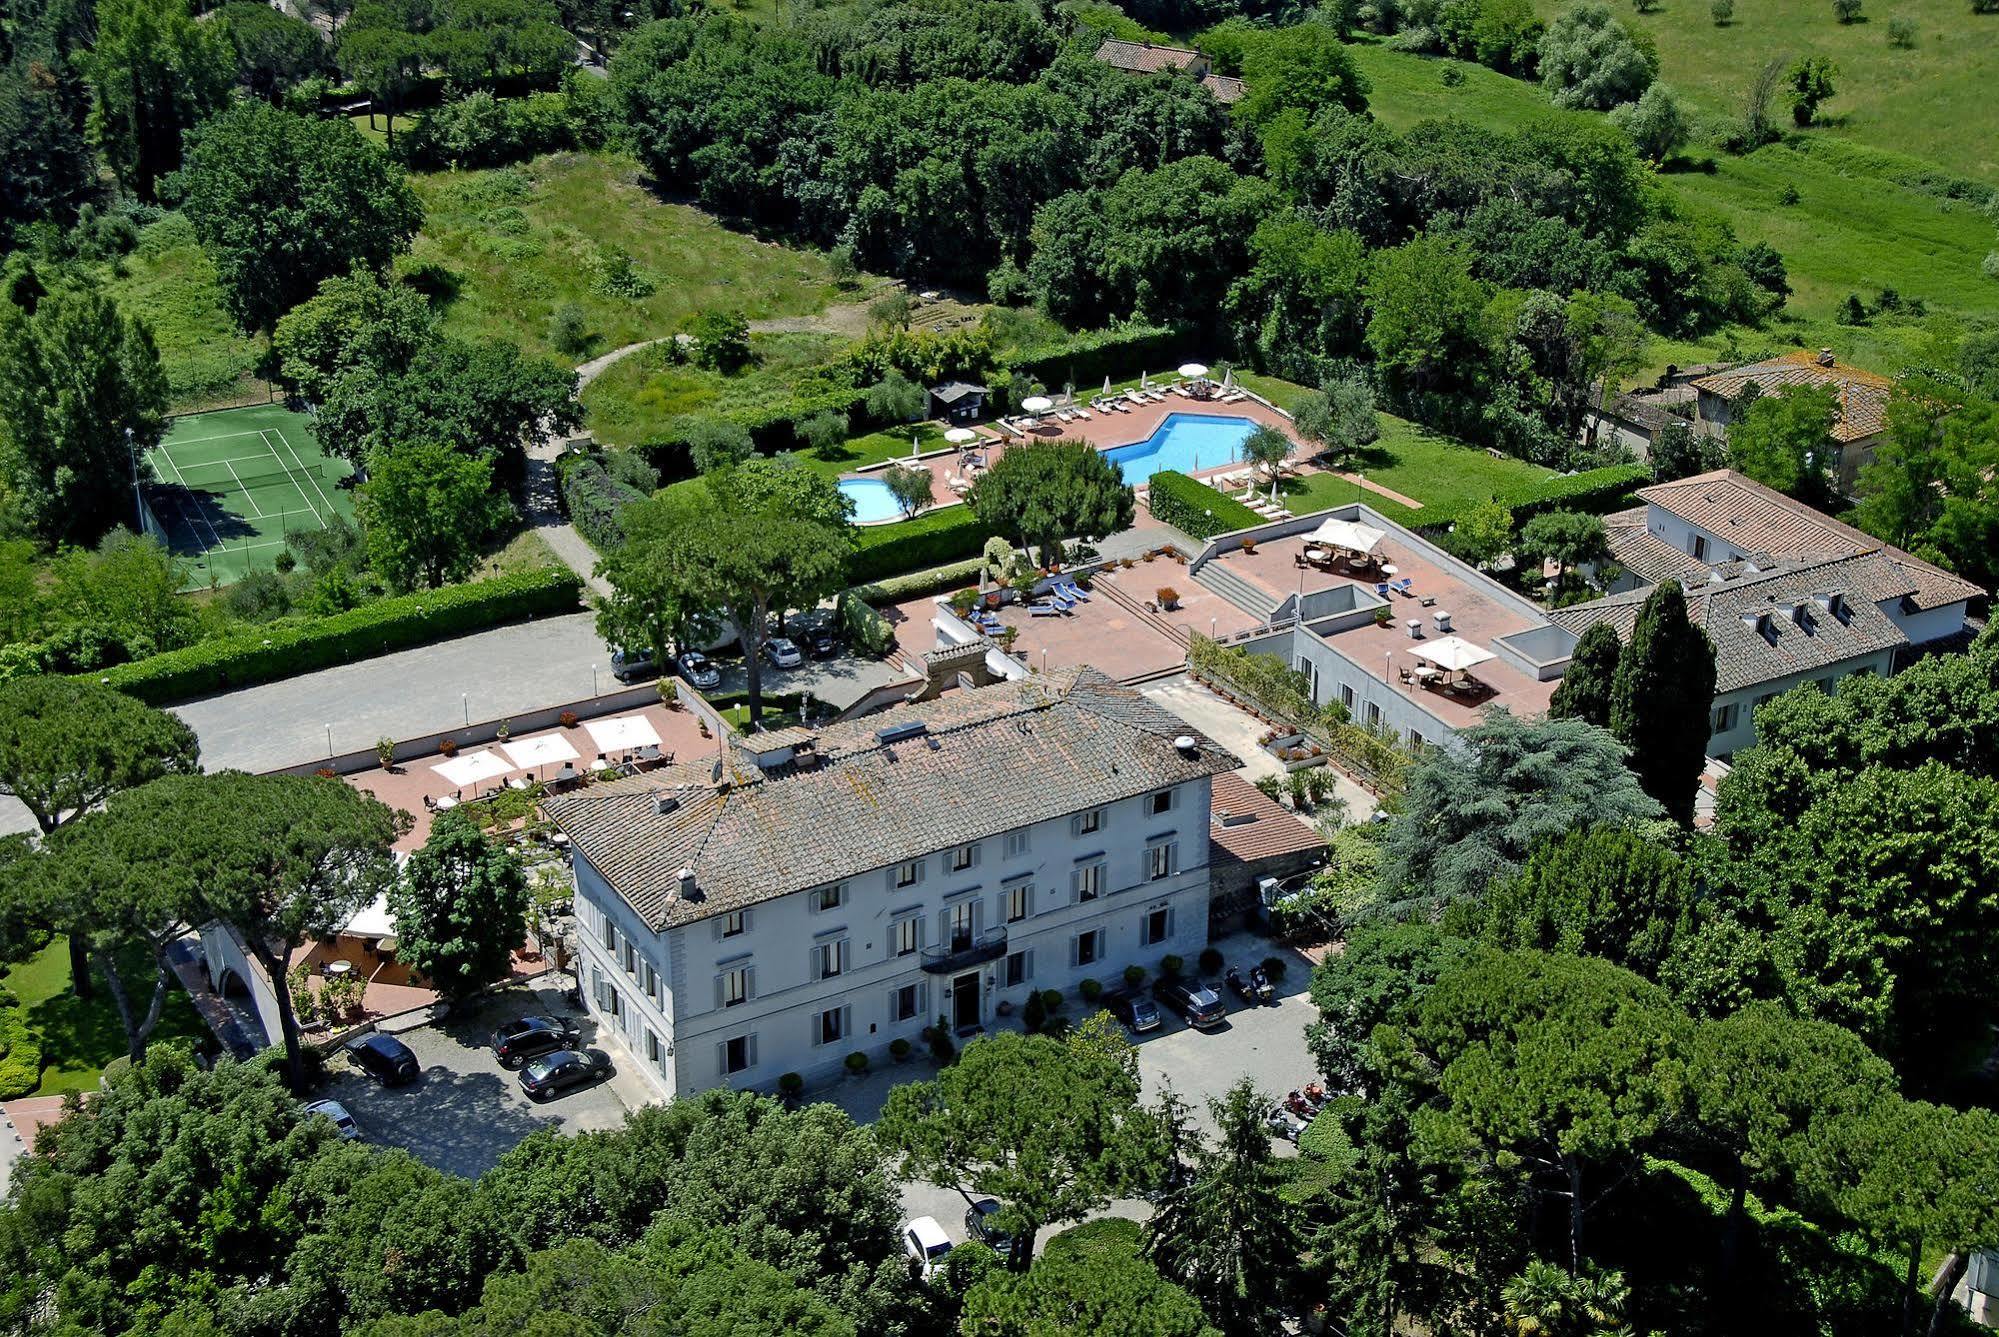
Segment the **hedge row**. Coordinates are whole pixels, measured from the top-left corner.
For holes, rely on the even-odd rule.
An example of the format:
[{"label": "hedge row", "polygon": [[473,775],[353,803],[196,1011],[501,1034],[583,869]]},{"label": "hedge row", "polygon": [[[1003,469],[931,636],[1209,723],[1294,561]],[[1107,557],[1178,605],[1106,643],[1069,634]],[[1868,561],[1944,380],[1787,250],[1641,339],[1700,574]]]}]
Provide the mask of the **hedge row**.
[{"label": "hedge row", "polygon": [[978,577],[983,561],[983,557],[974,557],[922,570],[897,575],[855,587],[851,592],[869,604],[877,607],[955,589],[974,581]]},{"label": "hedge row", "polygon": [[1154,517],[1198,539],[1203,539],[1264,523],[1265,518],[1242,503],[1177,471],[1166,470],[1153,474],[1150,480],[1149,507]]},{"label": "hedge row", "polygon": [[[747,429],[756,449],[765,455],[804,448],[795,428],[799,422],[822,411],[831,411],[848,419],[850,432],[865,423],[865,394],[859,390],[841,389],[783,399],[769,404],[740,408],[712,415]],[[639,447],[653,464],[670,477],[688,473],[688,439],[670,427],[664,435]],[[703,415],[688,415],[690,422]]]},{"label": "hedge row", "polygon": [[842,592],[836,602],[836,618],[850,645],[865,655],[876,657],[884,656],[896,644],[893,629],[886,619],[852,590]]},{"label": "hedge row", "polygon": [[849,578],[853,585],[862,585],[977,555],[991,532],[966,505],[957,505],[936,510],[907,521],[861,528],[857,552],[850,561]]},{"label": "hedge row", "polygon": [[0,989],[0,1100],[12,1100],[31,1094],[39,1085],[44,1064],[44,1055],[36,1038],[27,1031],[20,1018],[17,999],[5,989]]},{"label": "hedge row", "polygon": [[1635,488],[1649,483],[1652,475],[1645,465],[1614,465],[1557,477],[1499,492],[1485,500],[1446,506],[1428,506],[1416,511],[1377,496],[1368,496],[1365,503],[1386,517],[1413,529],[1435,531],[1454,523],[1459,516],[1481,505],[1498,504],[1510,510],[1516,523],[1542,512],[1558,509],[1603,513],[1618,508]]},{"label": "hedge row", "polygon": [[567,568],[552,567],[383,600],[325,618],[292,626],[276,625],[119,665],[94,675],[144,701],[157,705],[231,688],[283,678],[479,630],[525,617],[574,611],[582,582]]},{"label": "hedge row", "polygon": [[562,495],[568,515],[577,530],[601,553],[608,553],[623,545],[625,535],[621,514],[626,507],[646,499],[643,492],[612,477],[600,458],[590,457],[564,471],[562,475]]},{"label": "hedge row", "polygon": [[1025,377],[1052,386],[1071,383],[1083,390],[1107,377],[1122,380],[1144,370],[1167,371],[1192,357],[1210,354],[1213,334],[1190,327],[1135,326],[1091,331],[1076,335],[1057,348],[1047,350],[1025,349],[1014,365]]}]

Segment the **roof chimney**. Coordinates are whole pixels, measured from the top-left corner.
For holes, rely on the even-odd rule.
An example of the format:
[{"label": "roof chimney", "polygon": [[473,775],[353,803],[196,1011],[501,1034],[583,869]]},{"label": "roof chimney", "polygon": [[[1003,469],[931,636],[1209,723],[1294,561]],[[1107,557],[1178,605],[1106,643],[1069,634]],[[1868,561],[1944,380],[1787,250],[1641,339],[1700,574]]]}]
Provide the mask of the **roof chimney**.
[{"label": "roof chimney", "polygon": [[665,816],[676,810],[680,802],[678,797],[664,793],[656,793],[653,797],[653,806],[656,815]]},{"label": "roof chimney", "polygon": [[676,890],[669,895],[671,899],[674,895],[683,900],[693,900],[696,893],[696,880],[694,871],[689,867],[682,867],[677,874]]},{"label": "roof chimney", "polygon": [[1829,347],[1823,347],[1818,351],[1817,362],[1818,366],[1830,368],[1835,365],[1834,350]]}]

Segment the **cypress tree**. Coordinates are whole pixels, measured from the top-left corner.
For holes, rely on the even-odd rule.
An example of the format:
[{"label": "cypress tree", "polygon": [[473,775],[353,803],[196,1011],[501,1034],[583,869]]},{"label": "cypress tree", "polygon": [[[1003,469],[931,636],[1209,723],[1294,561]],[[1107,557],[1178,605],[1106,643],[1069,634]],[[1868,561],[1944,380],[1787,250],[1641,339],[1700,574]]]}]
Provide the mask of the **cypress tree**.
[{"label": "cypress tree", "polygon": [[1699,775],[1704,764],[1716,678],[1714,648],[1705,631],[1688,620],[1684,592],[1675,580],[1657,585],[1641,609],[1630,640],[1619,661],[1612,692],[1609,728],[1631,751],[1630,765],[1644,789],[1683,825],[1691,824]]},{"label": "cypress tree", "polygon": [[1622,647],[1614,629],[1607,623],[1597,623],[1586,630],[1577,644],[1569,666],[1551,699],[1548,713],[1553,718],[1578,718],[1600,727],[1609,728],[1614,684],[1620,662]]}]

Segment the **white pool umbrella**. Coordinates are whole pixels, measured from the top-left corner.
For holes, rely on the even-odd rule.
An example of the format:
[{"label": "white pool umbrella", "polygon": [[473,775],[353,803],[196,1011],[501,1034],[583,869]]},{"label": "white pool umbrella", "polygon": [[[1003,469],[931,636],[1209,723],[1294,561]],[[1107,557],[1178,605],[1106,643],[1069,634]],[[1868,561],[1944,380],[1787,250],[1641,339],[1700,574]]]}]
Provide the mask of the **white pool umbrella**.
[{"label": "white pool umbrella", "polygon": [[483,750],[455,757],[431,768],[455,786],[463,787],[505,774],[516,767],[494,752]]},{"label": "white pool umbrella", "polygon": [[520,769],[533,769],[579,758],[578,752],[560,735],[551,733],[525,739],[511,740],[500,748]]},{"label": "white pool umbrella", "polygon": [[1053,401],[1045,396],[1036,395],[1023,399],[1020,406],[1022,410],[1030,414],[1038,414],[1046,412],[1053,407]]},{"label": "white pool umbrella", "polygon": [[584,727],[601,750],[605,752],[659,745],[661,740],[649,721],[642,716],[628,716],[606,720],[586,721]]},{"label": "white pool umbrella", "polygon": [[1360,553],[1371,553],[1385,536],[1384,530],[1349,520],[1334,518],[1325,521],[1309,536],[1309,540]]},{"label": "white pool umbrella", "polygon": [[1202,364],[1190,362],[1179,367],[1178,371],[1182,377],[1190,379],[1199,379],[1208,375],[1209,368]]},{"label": "white pool umbrella", "polygon": [[968,443],[976,439],[977,435],[973,430],[966,428],[954,428],[944,432],[944,439],[948,442],[954,444],[963,444]]}]

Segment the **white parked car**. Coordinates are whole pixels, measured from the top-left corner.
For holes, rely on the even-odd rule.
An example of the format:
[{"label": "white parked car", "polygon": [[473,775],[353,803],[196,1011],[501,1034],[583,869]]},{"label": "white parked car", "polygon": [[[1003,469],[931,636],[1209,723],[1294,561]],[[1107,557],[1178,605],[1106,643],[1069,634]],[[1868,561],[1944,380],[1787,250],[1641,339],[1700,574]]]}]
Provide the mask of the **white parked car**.
[{"label": "white parked car", "polygon": [[923,1216],[907,1222],[903,1228],[902,1235],[912,1274],[919,1280],[930,1280],[936,1275],[953,1246],[940,1224],[933,1217]]},{"label": "white parked car", "polygon": [[309,1115],[323,1115],[333,1122],[341,1138],[350,1141],[360,1140],[362,1134],[357,1123],[349,1112],[338,1102],[330,1100],[321,1100],[304,1105],[304,1112]]},{"label": "white parked car", "polygon": [[765,642],[764,649],[765,657],[775,666],[782,669],[790,669],[798,667],[804,663],[804,656],[794,641],[784,637],[777,637]]}]

